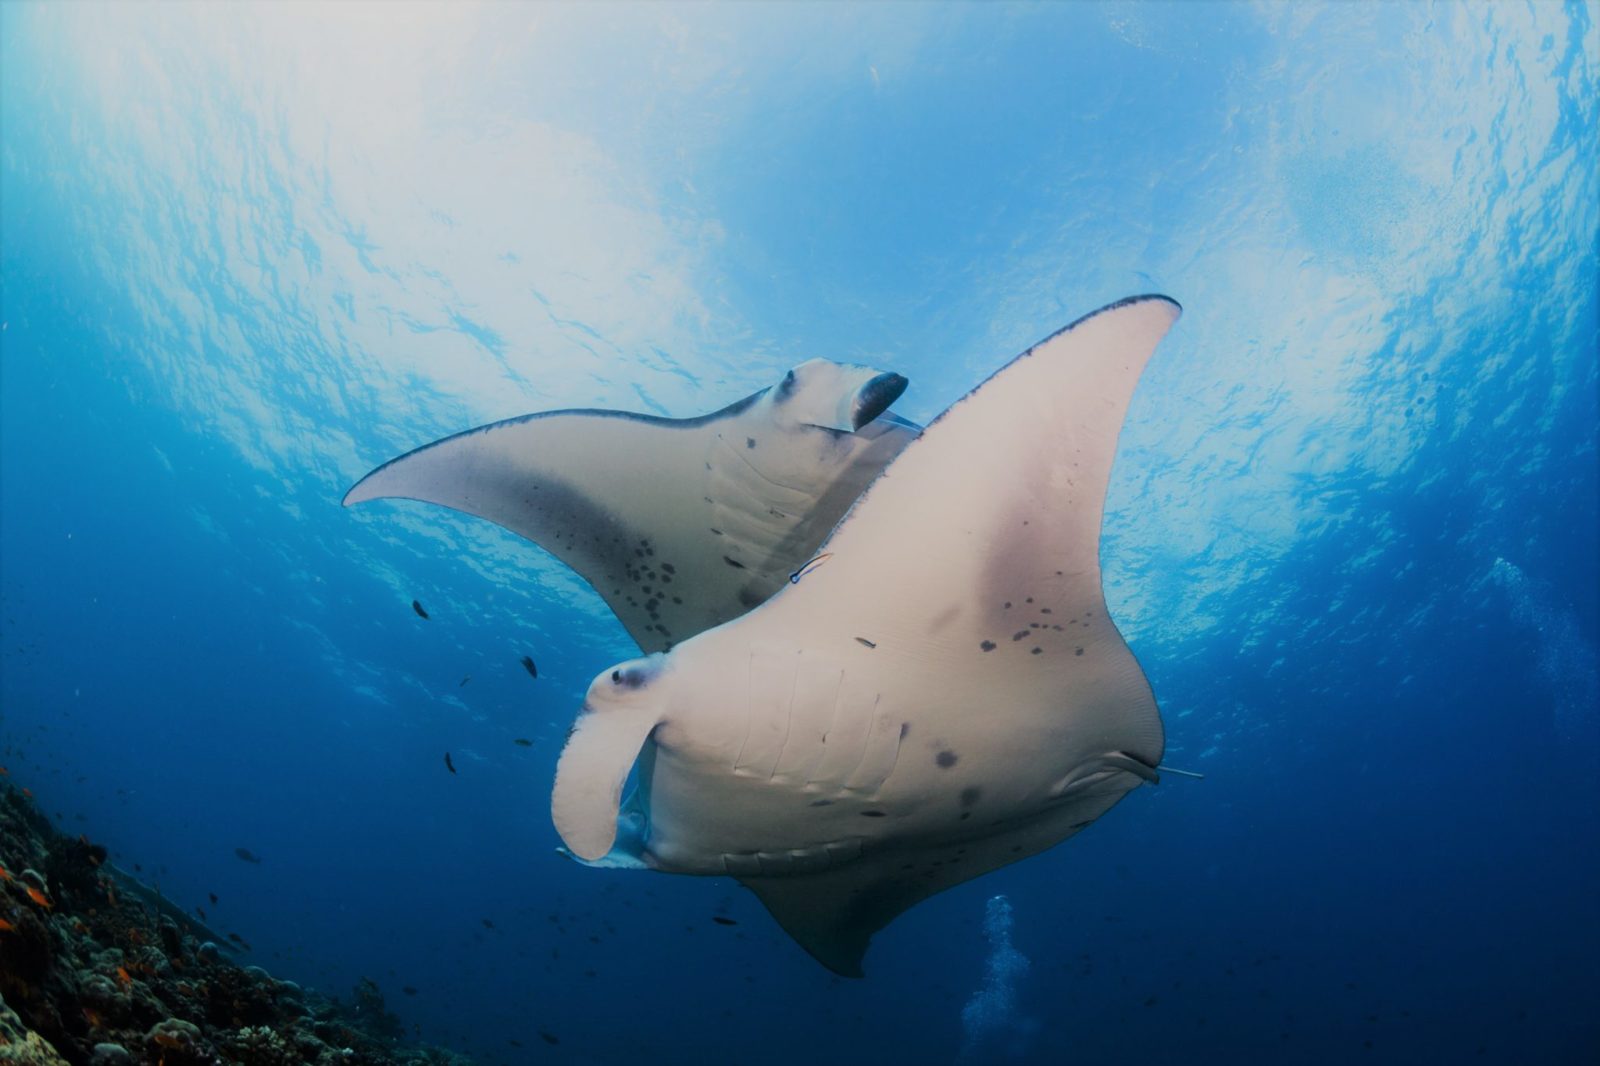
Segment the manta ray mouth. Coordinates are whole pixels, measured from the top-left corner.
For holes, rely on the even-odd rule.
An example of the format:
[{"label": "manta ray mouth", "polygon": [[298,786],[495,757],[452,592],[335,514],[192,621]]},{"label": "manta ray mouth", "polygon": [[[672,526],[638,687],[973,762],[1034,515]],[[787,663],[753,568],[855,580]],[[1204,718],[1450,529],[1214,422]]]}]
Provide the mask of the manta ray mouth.
[{"label": "manta ray mouth", "polygon": [[908,378],[896,373],[886,372],[874,377],[858,391],[852,414],[853,429],[858,430],[875,419],[897,400],[908,386]]}]

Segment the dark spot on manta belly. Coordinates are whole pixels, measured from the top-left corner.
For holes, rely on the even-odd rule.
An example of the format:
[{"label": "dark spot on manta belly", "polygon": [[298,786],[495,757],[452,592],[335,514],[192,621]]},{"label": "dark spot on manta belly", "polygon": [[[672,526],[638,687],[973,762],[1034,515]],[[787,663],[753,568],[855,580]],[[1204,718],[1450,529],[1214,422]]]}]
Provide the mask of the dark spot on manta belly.
[{"label": "dark spot on manta belly", "polygon": [[1042,648],[1037,646],[1031,649],[1031,654],[1038,655],[1042,653]]},{"label": "dark spot on manta belly", "polygon": [[1012,639],[1014,642],[1019,641],[1029,635],[1029,630],[1021,630],[1013,634]]},{"label": "dark spot on manta belly", "polygon": [[1077,647],[1075,650],[1075,656],[1082,656],[1084,653],[1084,647]]},{"label": "dark spot on manta belly", "polygon": [[754,449],[757,443],[756,439],[751,437],[747,437],[747,449]]},{"label": "dark spot on manta belly", "polygon": [[728,556],[724,555],[723,560],[728,566],[738,569],[745,569],[745,565]]},{"label": "dark spot on manta belly", "polygon": [[862,817],[881,818],[886,816],[885,812],[876,810],[869,809],[858,812]]},{"label": "dark spot on manta belly", "polygon": [[832,805],[834,801],[830,799],[823,798],[821,799],[814,800],[808,805],[812,807],[824,807]]},{"label": "dark spot on manta belly", "polygon": [[910,733],[910,726],[908,722],[903,722],[900,727],[899,735],[902,740]]},{"label": "dark spot on manta belly", "polygon": [[993,641],[985,640],[980,643],[980,647],[982,651],[987,652],[994,650],[996,645]]},{"label": "dark spot on manta belly", "polygon": [[962,807],[970,807],[976,804],[981,796],[981,789],[976,786],[969,786],[961,791],[959,798]]},{"label": "dark spot on manta belly", "polygon": [[947,769],[953,767],[958,762],[959,756],[955,752],[948,750],[942,750],[936,755],[935,762],[939,767]]}]

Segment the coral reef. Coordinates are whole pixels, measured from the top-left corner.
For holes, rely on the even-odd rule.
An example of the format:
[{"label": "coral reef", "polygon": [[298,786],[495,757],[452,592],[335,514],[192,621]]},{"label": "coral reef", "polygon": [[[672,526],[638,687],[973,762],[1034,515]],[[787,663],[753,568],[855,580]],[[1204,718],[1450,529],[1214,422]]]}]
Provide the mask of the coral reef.
[{"label": "coral reef", "polygon": [[388,1011],[375,984],[363,980],[347,1005],[228,958],[216,935],[152,889],[109,864],[103,847],[59,834],[20,790],[0,781],[0,1064],[24,1066],[298,1066],[465,1066],[470,1060],[447,1051],[404,1043],[399,1019]]}]

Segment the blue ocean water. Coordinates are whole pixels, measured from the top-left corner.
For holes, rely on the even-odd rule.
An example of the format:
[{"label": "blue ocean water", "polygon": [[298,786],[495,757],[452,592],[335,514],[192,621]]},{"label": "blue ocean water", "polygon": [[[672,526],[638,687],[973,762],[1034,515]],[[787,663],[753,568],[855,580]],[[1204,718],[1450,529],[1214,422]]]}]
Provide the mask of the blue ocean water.
[{"label": "blue ocean water", "polygon": [[[1578,1062],[1600,1052],[1600,695],[1600,491],[1597,487],[1600,35],[1593,4],[458,6],[7,4],[0,18],[0,761],[70,830],[87,832],[182,902],[202,903],[273,972],[338,993],[366,974],[420,1034],[493,1062],[832,1063],[993,1061]],[[926,422],[1030,343],[1111,299],[1168,292],[1186,311],[1143,377],[1121,439],[1101,544],[1108,602],[1165,710],[1169,763],[1207,775],[1141,789],[1067,845],[934,897],[876,937],[863,982],[836,979],[798,949],[735,882],[584,869],[559,857],[547,807],[556,756],[590,678],[635,651],[596,595],[549,557],[489,524],[418,504],[338,505],[359,475],[411,447],[492,419],[569,406],[697,415],[755,391],[811,356],[874,364],[911,377],[897,412]]]}]

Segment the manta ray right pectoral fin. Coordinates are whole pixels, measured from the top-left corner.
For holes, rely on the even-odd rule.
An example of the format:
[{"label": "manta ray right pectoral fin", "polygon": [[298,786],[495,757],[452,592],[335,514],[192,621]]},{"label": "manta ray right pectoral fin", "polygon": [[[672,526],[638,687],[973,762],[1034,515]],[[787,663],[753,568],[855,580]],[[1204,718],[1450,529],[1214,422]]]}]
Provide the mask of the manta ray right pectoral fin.
[{"label": "manta ray right pectoral fin", "polygon": [[[814,958],[841,977],[863,977],[862,961],[872,936],[920,900],[1000,865],[973,856],[974,862],[932,861],[929,857],[908,853],[891,856],[883,855],[851,861],[832,869],[797,876],[743,877],[739,880],[755,893],[782,928]],[[956,853],[931,852],[947,860]]]},{"label": "manta ray right pectoral fin", "polygon": [[858,872],[848,869],[815,875],[771,878],[741,878],[742,882],[755,893],[782,928],[821,964],[840,976],[859,978],[864,976],[861,963],[873,934],[921,898],[920,894],[901,903],[877,899],[862,882]]},{"label": "manta ray right pectoral fin", "polygon": [[641,856],[648,815],[640,795],[648,787],[645,781],[630,799],[625,825],[619,835],[622,787],[659,719],[654,707],[646,704],[586,710],[576,722],[558,763],[552,798],[552,817],[559,834],[576,859],[592,865],[615,866],[644,865]]}]

